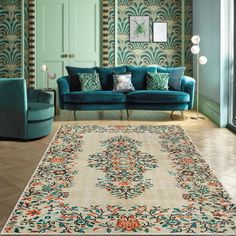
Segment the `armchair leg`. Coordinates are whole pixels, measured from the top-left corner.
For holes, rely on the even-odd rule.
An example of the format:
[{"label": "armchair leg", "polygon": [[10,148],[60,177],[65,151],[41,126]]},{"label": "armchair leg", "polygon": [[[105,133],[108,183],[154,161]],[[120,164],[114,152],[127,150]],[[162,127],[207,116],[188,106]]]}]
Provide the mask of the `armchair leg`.
[{"label": "armchair leg", "polygon": [[76,110],[74,110],[74,120],[76,120],[77,119],[76,114]]},{"label": "armchair leg", "polygon": [[120,110],[120,119],[123,120],[123,110]]},{"label": "armchair leg", "polygon": [[171,112],[170,116],[173,121],[173,117],[174,111],[171,111]]}]

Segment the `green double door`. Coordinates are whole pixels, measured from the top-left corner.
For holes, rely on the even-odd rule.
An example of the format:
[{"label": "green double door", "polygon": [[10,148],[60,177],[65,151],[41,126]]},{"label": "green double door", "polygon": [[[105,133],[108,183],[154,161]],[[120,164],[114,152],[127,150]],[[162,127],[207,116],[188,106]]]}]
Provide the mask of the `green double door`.
[{"label": "green double door", "polygon": [[41,71],[41,64],[47,64],[49,71],[57,73],[57,78],[63,75],[68,75],[64,66],[88,67],[99,66],[101,54],[100,52],[101,30],[101,0],[37,0],[36,3],[36,88],[47,88],[45,87],[57,88],[56,80],[48,80],[46,74]]}]

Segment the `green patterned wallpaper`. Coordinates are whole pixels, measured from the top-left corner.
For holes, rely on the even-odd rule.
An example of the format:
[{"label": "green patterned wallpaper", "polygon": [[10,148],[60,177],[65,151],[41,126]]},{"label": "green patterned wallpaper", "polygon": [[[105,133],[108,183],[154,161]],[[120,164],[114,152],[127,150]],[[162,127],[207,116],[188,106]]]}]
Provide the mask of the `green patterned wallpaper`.
[{"label": "green patterned wallpaper", "polygon": [[[118,0],[117,19],[118,19],[117,26],[117,41],[118,45],[117,55],[115,55],[115,0],[109,0],[109,65],[115,65],[115,56],[116,56],[118,65],[126,64],[139,65],[145,65],[158,64],[164,66],[179,66],[183,64],[188,68],[186,74],[192,75],[192,55],[190,51],[192,31],[192,0]],[[129,43],[129,16],[150,16],[150,43]],[[165,43],[152,43],[152,26],[153,22],[167,22],[168,26],[168,41]]]},{"label": "green patterned wallpaper", "polygon": [[[21,25],[22,18],[21,9],[21,0],[0,0],[0,60],[0,77],[6,78],[11,77],[22,77],[22,39],[21,34],[22,30]],[[25,53],[25,76],[27,79],[28,72],[27,68],[28,68],[27,58],[28,58],[27,50],[28,46],[28,33],[27,28],[28,30],[27,24],[28,20],[27,1],[24,1],[25,7],[24,15],[25,19],[25,39],[24,43]]]},{"label": "green patterned wallpaper", "polygon": [[0,29],[0,77],[21,77],[21,1],[17,0],[0,0],[0,19],[1,17]]}]

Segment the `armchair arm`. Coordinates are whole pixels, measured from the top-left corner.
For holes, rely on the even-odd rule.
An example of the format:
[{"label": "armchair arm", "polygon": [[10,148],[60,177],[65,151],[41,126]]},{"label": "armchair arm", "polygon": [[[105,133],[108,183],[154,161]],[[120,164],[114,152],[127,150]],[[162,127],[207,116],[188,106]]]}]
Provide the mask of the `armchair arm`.
[{"label": "armchair arm", "polygon": [[70,85],[69,76],[65,76],[61,77],[57,79],[58,89],[59,104],[61,109],[65,108],[64,107],[63,100],[63,96],[68,93],[70,92]]},{"label": "armchair arm", "polygon": [[27,98],[26,83],[25,79],[21,78],[0,78],[0,125],[0,137],[16,138],[25,139],[27,138]]},{"label": "armchair arm", "polygon": [[33,89],[33,88],[28,91],[28,101],[31,102],[38,102],[42,103],[53,104],[53,95],[45,91],[38,89]]},{"label": "armchair arm", "polygon": [[192,109],[193,107],[194,99],[195,85],[195,81],[192,77],[184,76],[183,75],[181,82],[181,91],[188,93],[190,96],[189,109]]}]

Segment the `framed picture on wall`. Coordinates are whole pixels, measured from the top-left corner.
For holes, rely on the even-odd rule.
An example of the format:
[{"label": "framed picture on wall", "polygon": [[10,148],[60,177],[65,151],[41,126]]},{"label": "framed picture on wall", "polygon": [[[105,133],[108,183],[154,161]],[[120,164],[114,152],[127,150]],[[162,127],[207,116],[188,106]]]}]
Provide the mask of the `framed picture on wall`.
[{"label": "framed picture on wall", "polygon": [[153,42],[167,42],[167,23],[153,23]]},{"label": "framed picture on wall", "polygon": [[149,16],[130,16],[130,42],[149,42],[150,40],[150,23]]}]

